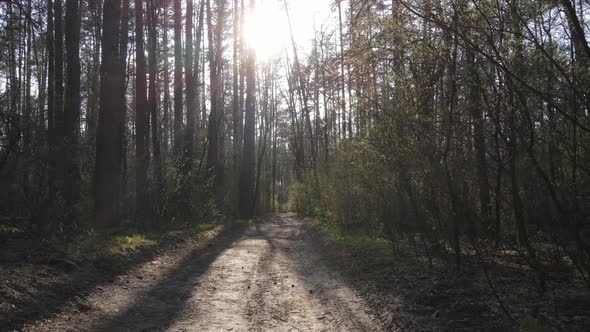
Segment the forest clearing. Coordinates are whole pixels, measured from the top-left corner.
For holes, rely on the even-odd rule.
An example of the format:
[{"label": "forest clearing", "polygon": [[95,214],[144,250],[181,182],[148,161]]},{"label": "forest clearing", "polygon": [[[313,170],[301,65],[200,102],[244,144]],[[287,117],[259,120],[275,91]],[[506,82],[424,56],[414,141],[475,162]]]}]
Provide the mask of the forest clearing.
[{"label": "forest clearing", "polygon": [[109,0],[0,0],[0,331],[269,331],[590,331],[590,2],[580,0]]}]

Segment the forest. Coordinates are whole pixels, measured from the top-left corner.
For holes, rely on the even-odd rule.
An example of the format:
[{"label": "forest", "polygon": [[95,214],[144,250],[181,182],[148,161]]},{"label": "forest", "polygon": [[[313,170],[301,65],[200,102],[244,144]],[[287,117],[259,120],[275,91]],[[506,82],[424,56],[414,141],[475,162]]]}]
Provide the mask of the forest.
[{"label": "forest", "polygon": [[590,1],[579,0],[0,0],[0,331],[132,331],[275,330],[394,331],[439,330],[590,331]]}]

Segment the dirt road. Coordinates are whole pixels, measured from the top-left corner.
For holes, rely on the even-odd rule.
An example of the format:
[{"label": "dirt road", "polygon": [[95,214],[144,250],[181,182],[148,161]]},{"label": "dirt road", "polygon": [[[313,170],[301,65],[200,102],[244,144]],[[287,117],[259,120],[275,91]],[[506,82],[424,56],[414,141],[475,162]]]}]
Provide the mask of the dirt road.
[{"label": "dirt road", "polygon": [[126,275],[119,277],[111,284],[99,286],[88,297],[89,308],[74,312],[64,312],[54,319],[29,326],[26,330],[45,331],[278,331],[379,331],[379,326],[361,298],[344,283],[338,272],[326,267],[320,244],[315,243],[306,224],[289,214],[283,214],[259,223],[252,223],[241,233],[219,239],[204,250],[190,249],[162,256],[138,267]]}]

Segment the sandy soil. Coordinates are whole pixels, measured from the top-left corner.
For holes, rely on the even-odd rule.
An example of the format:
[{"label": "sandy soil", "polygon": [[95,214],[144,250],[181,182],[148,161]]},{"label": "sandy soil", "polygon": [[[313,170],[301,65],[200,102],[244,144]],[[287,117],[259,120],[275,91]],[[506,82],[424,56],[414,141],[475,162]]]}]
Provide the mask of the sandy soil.
[{"label": "sandy soil", "polygon": [[242,234],[218,239],[204,250],[189,247],[177,252],[162,255],[115,279],[113,283],[97,287],[87,298],[88,310],[61,313],[52,319],[36,322],[25,327],[26,331],[251,331],[380,331],[380,326],[364,301],[354,290],[348,287],[337,270],[325,263],[326,258],[318,249],[316,240],[308,226],[290,214],[283,214],[248,226]]}]

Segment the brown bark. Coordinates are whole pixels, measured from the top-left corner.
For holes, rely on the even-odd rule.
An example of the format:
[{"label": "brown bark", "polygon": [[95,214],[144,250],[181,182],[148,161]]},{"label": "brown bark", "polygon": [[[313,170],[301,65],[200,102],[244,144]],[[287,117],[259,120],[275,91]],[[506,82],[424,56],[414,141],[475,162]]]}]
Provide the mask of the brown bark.
[{"label": "brown bark", "polygon": [[182,74],[183,68],[182,49],[181,32],[182,34],[181,19],[182,14],[181,11],[181,0],[174,0],[174,82],[174,154],[177,159],[181,158],[182,148],[182,141],[183,135],[182,131],[183,123],[183,85]]},{"label": "brown bark", "polygon": [[64,108],[64,136],[63,140],[64,162],[64,194],[68,207],[66,219],[68,224],[74,223],[77,216],[77,204],[79,199],[80,189],[80,169],[79,160],[80,156],[79,145],[80,111],[80,59],[79,55],[80,37],[80,16],[78,0],[66,0],[66,34],[65,38],[66,48],[67,72],[66,98]]},{"label": "brown bark", "polygon": [[95,225],[99,228],[106,229],[118,226],[120,222],[120,213],[119,209],[120,197],[119,191],[121,178],[121,162],[120,147],[123,143],[122,134],[119,129],[120,118],[122,112],[118,99],[112,97],[117,95],[118,84],[120,80],[124,79],[120,74],[118,41],[121,10],[121,0],[105,0],[103,9],[102,52],[100,101],[98,119],[96,150],[95,183]]},{"label": "brown bark", "polygon": [[135,113],[136,139],[135,137],[136,161],[136,219],[137,223],[144,227],[149,227],[148,214],[149,205],[148,201],[147,182],[147,173],[149,158],[149,150],[148,146],[149,134],[149,118],[146,87],[146,64],[144,46],[143,4],[143,0],[135,0],[136,30],[136,70]]},{"label": "brown bark", "polygon": [[[246,69],[246,98],[243,147],[242,159],[239,183],[239,207],[240,217],[248,219],[254,215],[254,210],[255,162],[255,123],[256,101],[255,97],[256,89],[256,56],[254,48],[251,45],[248,51]],[[253,12],[255,8],[255,0],[250,0],[250,11]]]}]

